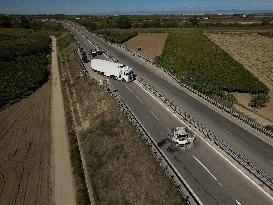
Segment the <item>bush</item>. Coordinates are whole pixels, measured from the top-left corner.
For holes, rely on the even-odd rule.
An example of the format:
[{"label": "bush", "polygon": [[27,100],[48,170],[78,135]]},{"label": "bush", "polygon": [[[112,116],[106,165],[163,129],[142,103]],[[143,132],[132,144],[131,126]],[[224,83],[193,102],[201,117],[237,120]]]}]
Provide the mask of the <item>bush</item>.
[{"label": "bush", "polygon": [[118,18],[117,23],[117,27],[121,29],[127,29],[131,27],[131,24],[128,18],[124,16],[122,16]]},{"label": "bush", "polygon": [[269,98],[268,94],[262,93],[263,94],[253,95],[251,100],[249,104],[249,106],[250,106],[254,108],[260,108],[265,106],[265,104],[269,102],[270,96]]},{"label": "bush", "polygon": [[265,126],[265,128],[266,129],[273,132],[273,125],[269,125]]}]

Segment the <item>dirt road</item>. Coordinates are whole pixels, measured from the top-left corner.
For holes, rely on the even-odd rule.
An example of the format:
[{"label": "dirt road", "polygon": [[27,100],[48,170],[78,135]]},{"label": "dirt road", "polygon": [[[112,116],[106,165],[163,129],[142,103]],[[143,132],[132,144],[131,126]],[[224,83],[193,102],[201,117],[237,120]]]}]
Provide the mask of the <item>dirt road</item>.
[{"label": "dirt road", "polygon": [[31,204],[47,205],[52,204],[52,181],[50,176],[51,172],[50,167],[51,146],[50,125],[50,107],[51,85],[49,81],[31,95],[12,105],[0,112],[0,198],[0,205],[18,204],[33,205]]},{"label": "dirt road", "polygon": [[52,45],[53,49],[52,58],[52,96],[51,125],[52,130],[53,152],[54,187],[55,205],[63,205],[76,204],[76,199],[73,178],[71,163],[70,158],[69,145],[66,127],[63,98],[61,87],[57,56],[56,41],[55,37],[52,37]]}]

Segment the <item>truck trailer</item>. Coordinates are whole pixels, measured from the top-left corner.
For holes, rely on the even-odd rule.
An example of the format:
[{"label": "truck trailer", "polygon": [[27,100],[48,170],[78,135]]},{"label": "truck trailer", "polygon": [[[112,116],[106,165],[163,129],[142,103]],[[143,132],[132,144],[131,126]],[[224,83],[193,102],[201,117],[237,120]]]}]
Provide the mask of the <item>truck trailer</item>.
[{"label": "truck trailer", "polygon": [[113,79],[129,82],[134,80],[134,74],[132,68],[122,64],[104,60],[98,59],[93,59],[95,60],[91,60],[91,69],[105,76],[115,78]]}]

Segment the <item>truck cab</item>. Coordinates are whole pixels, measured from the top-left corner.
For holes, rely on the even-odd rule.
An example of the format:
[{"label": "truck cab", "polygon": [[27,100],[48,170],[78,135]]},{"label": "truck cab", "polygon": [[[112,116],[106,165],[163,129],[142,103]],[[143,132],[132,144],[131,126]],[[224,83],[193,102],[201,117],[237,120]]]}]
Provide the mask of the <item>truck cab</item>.
[{"label": "truck cab", "polygon": [[132,68],[129,67],[125,65],[120,65],[122,66],[118,66],[121,68],[121,72],[120,79],[127,82],[130,82],[134,80],[134,73],[132,69]]}]

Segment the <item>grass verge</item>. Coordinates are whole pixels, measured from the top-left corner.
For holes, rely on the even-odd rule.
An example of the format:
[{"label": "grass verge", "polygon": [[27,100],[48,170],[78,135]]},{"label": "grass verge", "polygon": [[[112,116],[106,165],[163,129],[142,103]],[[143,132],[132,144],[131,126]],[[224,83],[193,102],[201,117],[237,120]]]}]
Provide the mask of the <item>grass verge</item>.
[{"label": "grass verge", "polygon": [[95,82],[88,79],[81,72],[75,57],[71,46],[66,45],[70,50],[71,55],[68,59],[68,67],[74,82],[73,86],[82,115],[81,117],[85,128],[79,134],[86,161],[87,161],[88,170],[94,193],[94,197],[97,204],[186,204],[182,196],[177,190],[172,181],[167,177],[147,146],[142,140],[136,130],[129,122],[125,114],[121,113],[121,109],[115,99],[106,94]]},{"label": "grass verge", "polygon": [[[67,89],[71,93],[72,86],[69,79],[67,74],[69,65],[71,66],[70,62],[71,57],[74,61],[73,45],[74,46],[73,40],[70,36],[65,33],[59,37],[58,37],[57,41],[58,49],[58,61],[60,70],[60,74],[62,81],[62,90],[64,99],[65,109],[65,113],[67,126],[70,145],[70,153],[73,170],[73,175],[75,180],[76,190],[76,197],[78,205],[85,205],[90,204],[87,187],[86,185],[84,173],[79,149],[77,140],[75,123],[73,120],[73,116],[72,111],[70,105],[70,97],[67,92]],[[68,59],[68,61],[63,61],[64,59]]]}]

